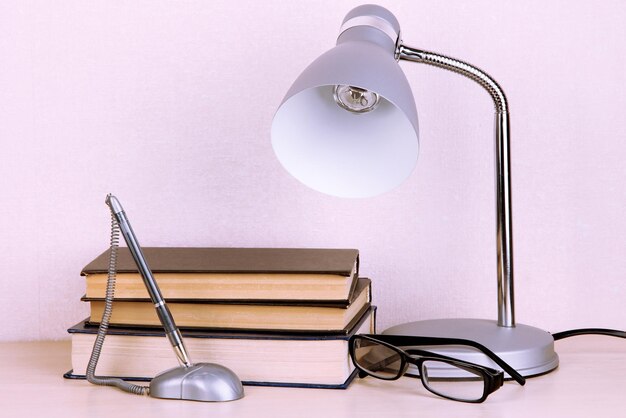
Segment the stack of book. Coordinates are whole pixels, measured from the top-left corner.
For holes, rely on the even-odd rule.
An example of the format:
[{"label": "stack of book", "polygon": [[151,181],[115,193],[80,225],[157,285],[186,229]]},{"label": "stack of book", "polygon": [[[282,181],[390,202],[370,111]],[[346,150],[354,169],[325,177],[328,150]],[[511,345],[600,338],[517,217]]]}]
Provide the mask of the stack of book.
[{"label": "stack of book", "polygon": [[[356,374],[348,355],[348,340],[354,333],[371,333],[375,331],[375,308],[371,304],[371,280],[359,277],[359,256],[357,250],[339,249],[213,248],[144,248],[143,252],[172,314],[184,337],[192,361],[222,364],[235,372],[244,384],[309,387],[346,388]],[[120,248],[118,254],[116,287],[110,326],[97,368],[97,375],[120,377],[131,380],[149,380],[160,372],[178,365],[171,347],[163,332],[155,310],[128,249]],[[86,280],[86,295],[81,299],[90,305],[91,317],[68,329],[72,340],[72,370],[65,375],[69,378],[80,378],[84,376],[103,311],[110,251],[105,251],[81,271]]]}]

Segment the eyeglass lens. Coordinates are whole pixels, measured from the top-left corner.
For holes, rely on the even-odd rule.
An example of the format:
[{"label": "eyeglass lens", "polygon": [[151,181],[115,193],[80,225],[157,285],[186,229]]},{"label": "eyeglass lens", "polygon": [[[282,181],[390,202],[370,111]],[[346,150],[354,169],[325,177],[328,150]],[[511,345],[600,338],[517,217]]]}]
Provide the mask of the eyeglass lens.
[{"label": "eyeglass lens", "polygon": [[433,360],[426,360],[422,362],[421,371],[424,383],[428,389],[437,394],[455,399],[469,401],[481,399],[483,396],[485,388],[484,378],[482,374],[474,370],[455,365],[445,362]]},{"label": "eyeglass lens", "polygon": [[402,370],[403,362],[400,353],[382,344],[360,338],[354,341],[354,359],[358,366],[365,371],[375,377],[382,379],[393,379],[399,376]]}]

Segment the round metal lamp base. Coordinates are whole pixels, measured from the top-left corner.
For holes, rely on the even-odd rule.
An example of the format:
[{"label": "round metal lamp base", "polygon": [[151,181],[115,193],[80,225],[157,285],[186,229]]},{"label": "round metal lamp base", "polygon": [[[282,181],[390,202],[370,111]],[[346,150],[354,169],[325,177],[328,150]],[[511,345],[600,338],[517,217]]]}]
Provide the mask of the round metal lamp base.
[{"label": "round metal lamp base", "polygon": [[[547,373],[558,367],[559,359],[554,349],[554,340],[551,334],[543,330],[518,323],[515,327],[499,327],[496,321],[477,319],[435,319],[402,324],[386,329],[383,334],[456,338],[472,340],[480,343],[488,348],[500,357],[523,376],[529,377]],[[497,365],[482,353],[471,348],[458,346],[443,347],[432,347],[430,350],[441,354],[490,367],[500,369]]]}]

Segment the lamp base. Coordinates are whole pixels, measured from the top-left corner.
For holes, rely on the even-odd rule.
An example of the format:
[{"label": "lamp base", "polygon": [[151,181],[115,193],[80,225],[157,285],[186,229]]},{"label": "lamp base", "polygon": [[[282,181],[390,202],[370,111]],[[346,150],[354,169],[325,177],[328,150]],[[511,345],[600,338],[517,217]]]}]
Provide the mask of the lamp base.
[{"label": "lamp base", "polygon": [[[551,334],[543,330],[518,323],[515,327],[504,327],[498,326],[496,320],[464,319],[440,319],[419,321],[397,325],[385,330],[383,334],[456,338],[472,340],[484,345],[500,357],[524,377],[529,377],[547,373],[558,367],[559,359],[554,349],[554,340]],[[486,356],[480,352],[471,348],[458,346],[448,347],[430,347],[430,351],[493,368],[500,369],[497,365]]]}]

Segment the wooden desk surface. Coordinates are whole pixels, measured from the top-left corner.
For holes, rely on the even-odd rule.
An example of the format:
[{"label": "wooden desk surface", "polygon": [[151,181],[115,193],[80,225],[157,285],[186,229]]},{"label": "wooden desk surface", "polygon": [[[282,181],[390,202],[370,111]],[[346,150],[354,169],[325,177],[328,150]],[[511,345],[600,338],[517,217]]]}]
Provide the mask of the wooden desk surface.
[{"label": "wooden desk surface", "polygon": [[609,337],[582,336],[559,341],[555,345],[561,361],[560,368],[547,375],[530,379],[524,387],[509,381],[482,404],[467,404],[449,401],[431,395],[415,379],[403,378],[392,383],[369,378],[358,379],[346,390],[297,389],[291,388],[245,387],[246,395],[242,400],[225,403],[209,403],[155,399],[128,394],[114,388],[94,386],[85,381],[65,380],[61,375],[70,368],[70,341],[51,342],[0,343],[0,409],[2,417],[108,417],[264,417],[424,417],[433,416],[456,417],[626,417],[624,398],[626,394],[626,340]]}]

